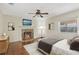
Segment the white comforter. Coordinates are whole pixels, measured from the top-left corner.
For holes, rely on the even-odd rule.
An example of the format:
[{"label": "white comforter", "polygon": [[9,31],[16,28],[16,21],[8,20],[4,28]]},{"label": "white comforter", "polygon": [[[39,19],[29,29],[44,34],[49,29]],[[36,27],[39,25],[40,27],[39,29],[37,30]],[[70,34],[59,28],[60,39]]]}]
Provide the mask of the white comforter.
[{"label": "white comforter", "polygon": [[79,55],[79,52],[77,51],[70,50],[70,47],[67,42],[67,39],[63,39],[65,40],[62,40],[57,43],[53,45],[51,53],[52,54],[65,55]]}]

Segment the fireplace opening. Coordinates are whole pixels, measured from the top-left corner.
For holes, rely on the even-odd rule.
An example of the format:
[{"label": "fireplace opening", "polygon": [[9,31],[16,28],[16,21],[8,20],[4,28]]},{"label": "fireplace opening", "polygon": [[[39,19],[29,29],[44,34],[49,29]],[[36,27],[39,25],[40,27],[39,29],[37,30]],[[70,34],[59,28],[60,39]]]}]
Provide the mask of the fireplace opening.
[{"label": "fireplace opening", "polygon": [[24,40],[28,39],[32,39],[32,33],[30,32],[24,32]]},{"label": "fireplace opening", "polygon": [[22,32],[23,33],[22,36],[23,36],[22,39],[25,40],[33,39],[33,29],[23,29]]}]

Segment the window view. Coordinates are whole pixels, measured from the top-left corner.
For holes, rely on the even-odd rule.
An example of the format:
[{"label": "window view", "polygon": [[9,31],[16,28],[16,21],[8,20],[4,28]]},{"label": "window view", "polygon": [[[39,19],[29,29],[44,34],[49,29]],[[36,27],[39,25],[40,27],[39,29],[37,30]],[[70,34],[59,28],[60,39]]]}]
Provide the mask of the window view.
[{"label": "window view", "polygon": [[76,22],[72,23],[74,22],[70,23],[62,22],[60,24],[60,31],[63,32],[77,32],[77,23]]}]

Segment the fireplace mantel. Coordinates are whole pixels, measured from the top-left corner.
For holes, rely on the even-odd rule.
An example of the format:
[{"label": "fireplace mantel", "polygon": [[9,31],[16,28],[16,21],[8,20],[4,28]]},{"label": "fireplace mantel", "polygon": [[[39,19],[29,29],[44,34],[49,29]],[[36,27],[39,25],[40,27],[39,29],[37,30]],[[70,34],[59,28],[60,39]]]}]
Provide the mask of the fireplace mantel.
[{"label": "fireplace mantel", "polygon": [[33,42],[34,35],[33,31],[34,33],[33,29],[22,29],[22,40],[23,44],[27,44]]}]

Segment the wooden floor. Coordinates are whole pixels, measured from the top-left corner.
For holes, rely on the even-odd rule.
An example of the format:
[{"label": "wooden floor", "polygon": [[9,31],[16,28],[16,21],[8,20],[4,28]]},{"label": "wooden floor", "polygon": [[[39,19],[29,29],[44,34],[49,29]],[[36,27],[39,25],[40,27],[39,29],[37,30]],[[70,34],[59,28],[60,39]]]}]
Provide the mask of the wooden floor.
[{"label": "wooden floor", "polygon": [[22,42],[14,42],[9,44],[8,53],[7,51],[6,55],[29,55],[29,54],[25,49],[22,44]]}]

